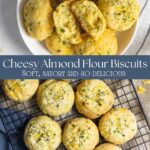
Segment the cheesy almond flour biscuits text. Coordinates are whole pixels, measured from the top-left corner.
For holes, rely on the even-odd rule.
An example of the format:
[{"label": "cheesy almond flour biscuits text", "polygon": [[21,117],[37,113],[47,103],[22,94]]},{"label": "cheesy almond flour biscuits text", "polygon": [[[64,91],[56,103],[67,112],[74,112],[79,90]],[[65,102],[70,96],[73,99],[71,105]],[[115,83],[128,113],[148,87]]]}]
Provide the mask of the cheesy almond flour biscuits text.
[{"label": "cheesy almond flour biscuits text", "polygon": [[62,134],[61,128],[59,124],[48,117],[46,116],[38,116],[40,117],[36,117],[30,120],[27,125],[24,132],[24,140],[25,144],[29,149],[30,150],[56,150],[59,145],[61,142],[61,137],[62,139],[61,132]]},{"label": "cheesy almond flour biscuits text", "polygon": [[96,147],[95,150],[123,150],[118,146],[114,145],[110,143],[106,143],[102,144]]},{"label": "cheesy almond flour biscuits text", "polygon": [[97,127],[91,120],[84,118],[74,118],[76,119],[69,120],[65,125],[63,133],[63,143],[65,146],[67,150],[93,150],[98,143],[99,141],[99,133]]},{"label": "cheesy almond flour biscuits text", "polygon": [[46,114],[53,116],[58,116],[66,113],[70,111],[74,103],[74,97],[75,99],[74,92],[71,85],[68,82],[64,81],[48,80],[41,85],[40,86],[37,93],[37,101],[38,105],[43,113]]},{"label": "cheesy almond flour biscuits text", "polygon": [[80,113],[87,117],[91,119],[94,119],[99,117],[103,114],[110,110],[111,109],[114,102],[114,97],[111,91],[107,85],[102,81],[98,80],[83,80],[77,87],[76,95],[76,99],[75,101],[77,109],[79,112]]},{"label": "cheesy almond flour biscuits text", "polygon": [[36,39],[40,41],[44,40],[49,36],[50,36],[53,30],[54,25],[53,21],[52,14],[53,11],[49,0],[28,0],[24,7],[24,23],[27,31],[29,35]]},{"label": "cheesy almond flour biscuits text", "polygon": [[106,19],[107,23],[107,26],[111,29],[115,30],[116,31],[123,31],[127,30],[132,27],[132,26],[137,20],[139,16],[140,12],[140,6],[137,0],[99,0],[98,3],[98,5],[102,13]]},{"label": "cheesy almond flour biscuits text", "polygon": [[72,44],[66,42],[61,40],[56,32],[54,31],[51,36],[47,39],[46,40],[46,45],[50,52],[55,55],[73,55],[75,54],[73,48],[72,49]]},{"label": "cheesy almond flour biscuits text", "polygon": [[99,127],[100,133],[104,138],[105,140],[118,145],[119,144],[123,144],[128,141],[130,140],[136,135],[137,131],[137,125],[136,120],[134,115],[130,110],[123,108],[116,108],[103,115],[99,122]]},{"label": "cheesy almond flour biscuits text", "polygon": [[81,42],[82,40],[79,28],[73,15],[70,9],[71,1],[69,0],[70,1],[65,1],[60,4],[56,9],[53,14],[54,21],[56,29],[57,32],[62,41],[63,41],[73,44],[77,44]]},{"label": "cheesy almond flour biscuits text", "polygon": [[21,80],[17,79],[19,80],[4,80],[3,83],[3,90],[6,96],[12,100],[18,102],[23,102],[28,100],[35,94],[37,89],[39,85],[39,80],[35,80],[19,79]]},{"label": "cheesy almond flour biscuits text", "polygon": [[104,31],[106,27],[106,22],[102,14],[94,2],[87,0],[81,0],[77,1],[74,1],[71,6],[71,9],[74,15],[75,15],[77,19],[80,23],[83,29],[90,35],[94,38],[97,39]]}]

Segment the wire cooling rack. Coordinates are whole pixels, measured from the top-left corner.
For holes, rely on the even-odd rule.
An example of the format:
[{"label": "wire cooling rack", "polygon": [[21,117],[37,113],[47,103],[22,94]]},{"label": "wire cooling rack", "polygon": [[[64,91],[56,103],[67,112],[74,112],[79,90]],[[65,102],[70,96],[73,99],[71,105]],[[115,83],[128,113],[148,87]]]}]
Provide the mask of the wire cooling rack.
[{"label": "wire cooling rack", "polygon": [[[105,80],[105,83],[110,87],[114,94],[115,98],[115,102],[114,107],[124,107],[129,109],[135,114],[137,122],[138,128],[138,132],[136,136],[130,141],[123,145],[122,148],[124,150],[150,150],[150,133],[144,112],[141,107],[140,102],[138,97],[134,86],[131,80]],[[31,101],[23,103],[15,103],[8,99],[4,94],[1,88],[0,89],[0,114],[6,131],[6,135],[8,138],[12,146],[13,150],[27,150],[23,142],[23,134],[24,128],[28,120],[35,116],[42,114],[38,107],[34,97]],[[51,117],[58,122],[63,126],[66,121],[66,120],[79,116],[79,115],[74,107],[70,112],[65,115],[63,115],[59,117]],[[75,90],[76,86],[80,80],[75,80],[77,81],[71,81],[70,84],[72,84]],[[64,146],[62,145],[57,149],[60,150],[65,150]],[[94,121],[97,123],[97,120]]]}]

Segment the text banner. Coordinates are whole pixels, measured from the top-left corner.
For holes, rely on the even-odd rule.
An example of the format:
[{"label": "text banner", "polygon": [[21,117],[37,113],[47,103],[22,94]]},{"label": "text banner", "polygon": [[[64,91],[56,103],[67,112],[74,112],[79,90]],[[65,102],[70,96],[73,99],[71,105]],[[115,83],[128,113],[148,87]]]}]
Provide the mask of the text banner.
[{"label": "text banner", "polygon": [[93,78],[102,79],[150,79],[150,56],[0,56],[0,79],[36,79],[89,79]]}]

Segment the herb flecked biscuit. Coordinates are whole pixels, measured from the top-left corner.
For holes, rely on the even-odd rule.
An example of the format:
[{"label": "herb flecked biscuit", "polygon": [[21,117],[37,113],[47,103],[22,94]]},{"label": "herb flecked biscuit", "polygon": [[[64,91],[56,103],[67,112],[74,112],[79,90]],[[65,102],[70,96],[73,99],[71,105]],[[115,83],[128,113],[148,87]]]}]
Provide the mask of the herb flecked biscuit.
[{"label": "herb flecked biscuit", "polygon": [[49,0],[28,0],[24,7],[24,20],[25,26],[29,35],[36,39],[40,41],[44,40],[51,35],[51,34],[53,30],[54,25],[53,21],[52,14],[53,11]]},{"label": "herb flecked biscuit", "polygon": [[118,146],[114,145],[110,143],[105,143],[103,144],[102,144],[98,146],[97,146],[95,150],[123,150]]},{"label": "herb flecked biscuit", "polygon": [[93,150],[98,143],[99,141],[99,134],[97,126],[90,120],[85,118],[74,118],[76,119],[69,120],[65,125],[63,133],[63,143],[65,146],[67,150]]},{"label": "herb flecked biscuit", "polygon": [[117,39],[115,35],[115,32],[113,30],[107,29],[106,29],[101,36],[97,39],[96,44],[96,51],[91,54],[94,55],[116,55],[118,51],[118,44]]},{"label": "herb flecked biscuit", "polygon": [[68,43],[70,42],[72,44],[77,44],[81,42],[82,40],[81,33],[80,35],[80,30],[72,13],[70,9],[70,5],[72,1],[65,1],[63,2],[59,5],[58,6],[54,12],[53,15],[55,25],[56,29],[57,32],[62,41],[68,42]]},{"label": "herb flecked biscuit", "polygon": [[112,107],[114,102],[114,98],[113,94],[110,89],[103,81],[97,80],[83,80],[77,87],[76,95],[76,99],[75,101],[77,109],[79,112],[80,113],[87,117],[91,119],[94,119],[99,117],[103,114],[110,110]]},{"label": "herb flecked biscuit", "polygon": [[43,113],[46,114],[53,116],[56,116],[64,114],[70,111],[74,103],[74,97],[75,99],[74,92],[71,85],[68,82],[64,81],[48,80],[41,85],[40,86],[37,93],[37,101],[38,105]]},{"label": "herb flecked biscuit", "polygon": [[28,100],[35,94],[37,89],[39,85],[39,80],[29,80],[25,79],[19,80],[19,79],[17,80],[4,80],[3,85],[3,90],[6,96],[12,100],[16,101],[17,102],[23,102]]},{"label": "herb flecked biscuit", "polygon": [[46,45],[50,52],[55,55],[73,55],[75,54],[73,48],[72,49],[72,44],[66,42],[61,40],[56,32],[54,31],[51,36],[47,39],[46,40]]},{"label": "herb flecked biscuit", "polygon": [[101,36],[101,35],[104,31],[106,27],[106,23],[105,19],[99,9],[94,2],[87,0],[81,0],[77,1],[74,1],[71,6],[71,9],[74,14],[84,30],[90,35],[94,38],[96,39]]},{"label": "herb flecked biscuit", "polygon": [[140,12],[140,6],[137,0],[99,0],[98,3],[98,5],[102,13],[106,19],[108,27],[116,31],[123,31],[127,30],[132,27],[132,26],[137,20],[139,16]]},{"label": "herb flecked biscuit", "polygon": [[61,142],[61,138],[62,138],[61,134],[62,134],[61,128],[59,124],[53,120],[46,116],[38,116],[40,117],[36,117],[30,120],[27,125],[24,132],[24,140],[25,144],[29,149],[30,150],[56,150],[56,149],[59,145]]},{"label": "herb flecked biscuit", "polygon": [[79,55],[116,55],[118,50],[118,46],[117,39],[115,35],[114,31],[110,30],[111,29],[106,29],[102,34],[97,40],[95,40],[91,37],[88,36],[84,34],[83,37],[83,41],[80,43],[76,45],[73,45],[73,48],[76,54]]},{"label": "herb flecked biscuit", "polygon": [[96,51],[96,41],[91,37],[86,34],[83,34],[82,37],[83,37],[83,41],[80,43],[72,46],[74,51],[77,55],[89,55],[94,52]]},{"label": "herb flecked biscuit", "polygon": [[128,141],[132,139],[136,134],[137,130],[137,125],[135,117],[133,113],[127,109],[123,108],[115,108],[117,109],[113,109],[107,113],[103,116],[102,117],[99,122],[99,129],[101,134],[104,138],[105,140],[115,144],[123,144]]}]

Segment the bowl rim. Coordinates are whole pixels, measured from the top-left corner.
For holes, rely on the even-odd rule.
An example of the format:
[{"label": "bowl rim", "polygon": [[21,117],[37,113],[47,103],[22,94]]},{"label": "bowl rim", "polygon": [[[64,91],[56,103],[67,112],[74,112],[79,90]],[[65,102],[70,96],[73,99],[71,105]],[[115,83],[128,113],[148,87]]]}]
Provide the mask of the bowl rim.
[{"label": "bowl rim", "polygon": [[124,52],[128,52],[127,51],[130,47],[134,40],[136,36],[139,25],[139,18],[135,23],[135,27],[134,32],[132,36],[130,41],[129,42],[127,46],[119,55],[124,55],[126,53]]},{"label": "bowl rim", "polygon": [[[21,35],[21,37],[28,49],[33,55],[39,55],[34,51],[32,51],[34,50],[29,47],[31,46],[29,46],[24,38],[24,36],[21,30],[22,30],[22,26],[20,20],[20,8],[19,10],[20,6],[21,1],[20,3],[21,0],[17,0],[16,11],[17,24],[19,29],[19,31]],[[124,55],[127,51],[131,45],[134,40],[137,33],[138,28],[139,24],[139,19],[134,23],[135,27],[135,28],[131,38],[126,47],[127,48],[123,48],[125,49],[123,50],[116,55],[113,56],[115,56]],[[44,54],[45,55],[52,55],[51,52],[50,54],[48,50],[48,53]]]}]

